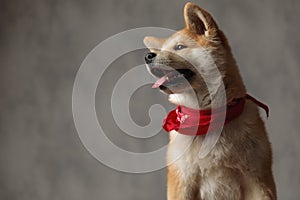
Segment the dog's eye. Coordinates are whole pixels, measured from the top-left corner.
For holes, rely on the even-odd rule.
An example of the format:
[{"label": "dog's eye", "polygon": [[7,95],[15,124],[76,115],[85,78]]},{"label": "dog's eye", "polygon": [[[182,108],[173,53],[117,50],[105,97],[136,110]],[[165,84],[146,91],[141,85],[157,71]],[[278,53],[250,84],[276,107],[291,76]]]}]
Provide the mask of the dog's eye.
[{"label": "dog's eye", "polygon": [[176,45],[175,44],[174,50],[180,50],[186,48],[187,48],[187,46],[180,44]]}]

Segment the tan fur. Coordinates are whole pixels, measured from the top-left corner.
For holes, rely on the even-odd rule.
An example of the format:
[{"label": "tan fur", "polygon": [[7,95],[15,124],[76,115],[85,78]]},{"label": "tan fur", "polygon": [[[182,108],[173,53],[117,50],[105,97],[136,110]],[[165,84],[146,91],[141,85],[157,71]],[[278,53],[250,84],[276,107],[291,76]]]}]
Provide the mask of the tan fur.
[{"label": "tan fur", "polygon": [[[203,140],[203,136],[192,137],[179,134],[175,131],[170,132],[170,143],[167,155],[168,162],[172,160],[182,153],[184,154],[168,167],[168,200],[272,200],[276,199],[276,190],[271,168],[272,162],[271,146],[268,139],[264,124],[259,114],[257,105],[247,100],[243,113],[236,119],[225,126],[217,143],[209,154],[205,158],[199,159],[199,153]],[[204,75],[197,73],[192,63],[187,62],[184,58],[201,59],[199,65],[203,73],[210,67],[210,62],[201,62],[206,58],[201,52],[200,47],[206,50],[213,59],[222,77],[228,102],[246,95],[246,90],[226,38],[209,13],[198,6],[188,2],[184,9],[184,15],[186,27],[167,39],[158,39],[151,37],[146,37],[144,42],[151,51],[157,53],[156,62],[163,61],[174,69],[180,69],[187,68],[192,70],[197,74],[196,78],[189,82],[196,97],[191,94],[191,90],[185,85],[176,85],[164,92],[170,95],[169,101],[176,104],[180,104],[195,109],[206,109],[211,107],[211,97],[202,77]],[[185,44],[188,48],[175,52],[173,46],[179,43]],[[192,143],[189,149],[184,152],[185,143]],[[200,53],[199,55],[194,55],[195,52]]]}]

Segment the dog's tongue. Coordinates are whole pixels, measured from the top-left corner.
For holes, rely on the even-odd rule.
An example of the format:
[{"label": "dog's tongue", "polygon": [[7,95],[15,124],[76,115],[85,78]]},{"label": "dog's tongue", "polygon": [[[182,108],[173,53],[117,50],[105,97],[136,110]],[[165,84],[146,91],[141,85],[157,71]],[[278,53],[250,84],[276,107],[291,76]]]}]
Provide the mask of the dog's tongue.
[{"label": "dog's tongue", "polygon": [[168,73],[162,77],[157,80],[152,87],[153,88],[157,88],[162,85],[166,82],[168,81],[173,77],[178,74],[178,72],[174,70],[174,71]]},{"label": "dog's tongue", "polygon": [[168,74],[165,75],[156,81],[152,87],[153,88],[157,88],[165,83],[168,79]]}]

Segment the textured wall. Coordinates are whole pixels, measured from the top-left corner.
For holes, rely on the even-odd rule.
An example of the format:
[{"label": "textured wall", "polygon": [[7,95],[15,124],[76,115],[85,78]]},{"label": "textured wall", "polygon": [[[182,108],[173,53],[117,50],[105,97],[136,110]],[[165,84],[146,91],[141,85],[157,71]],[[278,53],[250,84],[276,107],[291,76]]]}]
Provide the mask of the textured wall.
[{"label": "textured wall", "polygon": [[[165,199],[165,170],[139,175],[135,175],[117,172],[99,163],[86,151],[79,139],[73,122],[71,106],[72,87],[77,70],[88,52],[101,41],[114,34],[132,28],[148,26],[155,26],[178,29],[183,26],[182,12],[184,1],[103,0],[99,1],[71,0],[60,1],[32,0],[0,0],[0,7],[0,146],[0,199],[44,200],[69,199],[126,199],[130,200],[149,199]],[[279,199],[296,200],[300,198],[300,179],[299,166],[300,162],[299,123],[296,113],[300,112],[299,102],[300,98],[299,90],[300,60],[298,55],[300,46],[299,34],[300,2],[295,0],[281,1],[277,0],[251,1],[228,0],[224,1],[195,1],[213,14],[229,38],[249,92],[268,103],[271,109],[271,117],[266,121],[274,153],[274,172],[277,184]],[[142,64],[144,50],[130,57],[120,58],[106,73],[106,82],[100,82],[97,94],[97,111],[106,108],[115,75],[119,76],[134,64]],[[112,134],[111,139],[120,146],[137,151],[147,151],[167,143],[167,134],[161,133],[159,137],[153,138],[152,144],[147,145],[138,140],[133,140]],[[162,102],[167,105],[165,96],[144,86],[138,90],[133,99],[133,104],[140,109],[155,102]],[[106,125],[106,129],[115,133],[123,133],[107,118],[99,117]],[[132,116],[140,123],[148,122],[140,113]]]}]

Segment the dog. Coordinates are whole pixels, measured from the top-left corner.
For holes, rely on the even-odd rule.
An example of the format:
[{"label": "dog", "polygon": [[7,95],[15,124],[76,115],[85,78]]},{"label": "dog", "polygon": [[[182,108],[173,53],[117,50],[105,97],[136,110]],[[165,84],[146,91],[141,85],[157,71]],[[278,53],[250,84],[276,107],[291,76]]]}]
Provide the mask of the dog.
[{"label": "dog", "polygon": [[[227,40],[210,13],[193,3],[187,3],[184,8],[185,28],[177,32],[167,39],[156,38],[150,36],[144,37],[144,44],[150,51],[145,57],[148,71],[158,79],[152,88],[158,88],[169,96],[169,102],[178,105],[177,109],[168,115],[171,121],[164,125],[170,132],[170,141],[167,153],[168,168],[167,181],[167,200],[277,200],[276,189],[272,172],[272,156],[271,147],[263,121],[259,113],[258,105],[267,109],[266,106],[247,94],[245,86]],[[207,113],[211,121],[213,108],[220,108],[226,106],[227,112],[225,116],[225,123],[215,144],[204,157],[199,156],[206,139],[209,135],[206,130],[192,134],[186,129],[172,125],[172,119],[184,126],[185,114],[181,109],[194,113]],[[184,145],[190,143],[189,148],[184,151]],[[178,114],[182,111],[182,115],[178,120]],[[226,96],[225,101],[221,96]]]}]

